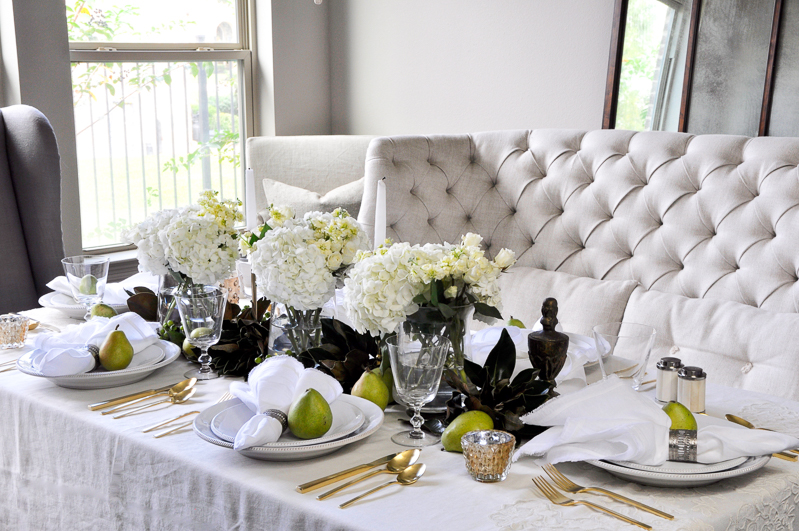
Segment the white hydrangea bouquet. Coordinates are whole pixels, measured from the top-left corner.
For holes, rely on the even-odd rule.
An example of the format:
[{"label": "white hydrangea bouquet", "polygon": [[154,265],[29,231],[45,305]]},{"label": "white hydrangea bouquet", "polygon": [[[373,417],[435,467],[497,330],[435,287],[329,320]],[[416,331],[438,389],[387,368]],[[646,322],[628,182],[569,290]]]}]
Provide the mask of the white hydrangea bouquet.
[{"label": "white hydrangea bouquet", "polygon": [[174,318],[175,297],[162,297],[162,289],[168,286],[181,291],[193,285],[216,284],[232,276],[238,256],[238,233],[233,226],[244,218],[239,211],[240,201],[219,201],[218,192],[209,190],[201,193],[198,204],[176,209],[166,209],[153,213],[141,223],[122,233],[123,241],[136,245],[140,271],[152,273],[161,277],[158,296],[158,318],[163,323]]},{"label": "white hydrangea bouquet", "polygon": [[440,244],[412,245],[405,243],[382,246],[372,252],[360,252],[345,279],[344,306],[356,330],[361,333],[369,332],[373,336],[382,336],[394,332],[401,323],[411,323],[418,332],[447,335],[454,347],[447,365],[462,374],[463,358],[470,356],[468,323],[472,315],[481,320],[501,319],[501,299],[498,281],[500,274],[515,263],[514,252],[504,248],[490,261],[480,247],[482,236],[470,233],[463,236],[459,244]]},{"label": "white hydrangea bouquet", "polygon": [[[330,213],[309,212],[301,219],[296,219],[291,208],[271,206],[266,224],[250,234],[242,235],[242,250],[250,252],[250,263],[260,289],[268,299],[285,304],[289,325],[303,329],[315,329],[314,334],[318,335],[318,323],[323,305],[334,295],[337,280],[354,261],[359,251],[367,249],[369,245],[368,237],[354,218],[349,215],[346,210],[339,208]],[[299,354],[319,338],[302,337],[302,329],[296,334],[290,334],[293,350]]]},{"label": "white hydrangea bouquet", "polygon": [[203,284],[215,284],[229,277],[235,269],[235,263],[238,257],[238,232],[234,229],[235,223],[244,219],[238,209],[241,201],[219,201],[217,191],[202,191],[198,204],[176,209],[167,209],[156,212],[139,224],[121,234],[124,241],[136,245],[140,271],[146,271],[158,275],[172,274],[180,285]]}]

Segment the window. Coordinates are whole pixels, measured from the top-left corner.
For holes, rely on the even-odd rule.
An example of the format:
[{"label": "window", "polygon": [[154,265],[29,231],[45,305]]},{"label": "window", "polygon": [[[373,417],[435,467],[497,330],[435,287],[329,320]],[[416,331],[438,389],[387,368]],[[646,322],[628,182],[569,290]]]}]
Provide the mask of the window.
[{"label": "window", "polygon": [[682,0],[629,0],[628,5],[615,127],[619,129],[640,130],[676,130],[684,64],[678,57],[684,56],[689,26],[690,2]]},{"label": "window", "polygon": [[158,209],[179,207],[195,202],[201,189],[218,189],[224,199],[244,198],[242,141],[251,125],[247,112],[250,100],[251,58],[247,46],[244,0],[81,0],[66,0],[76,132],[83,249],[107,251],[124,248],[120,232]]}]

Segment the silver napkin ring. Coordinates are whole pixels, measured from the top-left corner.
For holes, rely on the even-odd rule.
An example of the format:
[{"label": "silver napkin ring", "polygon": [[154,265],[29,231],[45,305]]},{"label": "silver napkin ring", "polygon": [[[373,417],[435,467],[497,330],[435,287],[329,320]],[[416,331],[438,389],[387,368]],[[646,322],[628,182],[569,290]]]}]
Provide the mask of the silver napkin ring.
[{"label": "silver napkin ring", "polygon": [[288,426],[288,420],[287,415],[283,412],[277,409],[268,409],[263,414],[269,417],[274,418],[279,421],[281,425],[284,431]]},{"label": "silver napkin ring", "polygon": [[674,461],[693,462],[697,462],[697,430],[669,430],[669,460]]},{"label": "silver napkin ring", "polygon": [[86,344],[83,348],[89,352],[96,359],[94,360],[99,360],[99,353],[100,349],[96,345],[90,344]]}]

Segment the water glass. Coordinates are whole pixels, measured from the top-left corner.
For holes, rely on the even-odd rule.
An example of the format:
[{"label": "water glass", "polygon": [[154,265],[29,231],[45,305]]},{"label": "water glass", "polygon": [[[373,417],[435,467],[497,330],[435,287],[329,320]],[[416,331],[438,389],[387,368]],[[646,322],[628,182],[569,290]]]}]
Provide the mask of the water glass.
[{"label": "water glass", "polygon": [[435,398],[439,386],[444,365],[451,345],[448,339],[439,335],[417,333],[413,334],[400,333],[387,339],[386,343],[390,358],[396,394],[403,402],[413,408],[414,414],[411,419],[412,429],[408,432],[401,432],[392,436],[392,441],[402,446],[419,447],[435,444],[440,441],[439,437],[426,434],[420,429],[423,421],[421,407]]},{"label": "water glass", "polygon": [[105,257],[85,255],[62,258],[62,264],[72,292],[74,299],[86,307],[85,320],[89,320],[91,316],[90,311],[92,306],[101,302],[105,291],[109,265],[109,259]]},{"label": "water glass", "polygon": [[0,315],[0,349],[4,349],[19,348],[23,346],[28,330],[29,319],[21,315],[13,314]]},{"label": "water glass", "polygon": [[592,328],[598,354],[599,364],[603,379],[607,378],[603,358],[613,356],[631,361],[636,367],[632,375],[632,388],[638,390],[643,382],[656,334],[656,330],[651,326],[633,323],[621,322],[600,324]]},{"label": "water glass", "polygon": [[187,340],[193,346],[202,350],[198,360],[202,366],[197,369],[193,369],[184,374],[186,378],[196,378],[200,380],[208,380],[218,378],[219,374],[210,366],[211,358],[208,352],[208,348],[220,340],[227,297],[227,290],[214,286],[199,286],[195,285],[187,288],[177,294],[176,301]]}]

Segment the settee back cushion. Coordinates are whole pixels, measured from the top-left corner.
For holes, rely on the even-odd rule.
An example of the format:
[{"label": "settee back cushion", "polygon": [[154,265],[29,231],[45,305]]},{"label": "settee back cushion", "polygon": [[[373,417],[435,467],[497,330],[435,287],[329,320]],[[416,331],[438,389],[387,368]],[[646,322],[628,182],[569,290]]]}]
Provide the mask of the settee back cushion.
[{"label": "settee back cushion", "polygon": [[247,165],[254,170],[256,185],[256,203],[259,213],[270,206],[267,202],[275,202],[275,198],[267,198],[261,181],[266,178],[317,193],[322,196],[333,190],[363,178],[366,151],[372,136],[342,135],[326,135],[320,136],[310,135],[303,136],[253,137],[248,139],[246,145]]},{"label": "settee back cushion", "polygon": [[701,135],[661,132],[536,130],[491,132],[456,136],[411,136],[373,139],[367,154],[365,192],[359,219],[373,221],[377,179],[387,179],[387,237],[413,243],[454,241],[469,230],[483,235],[489,256],[507,246],[515,251],[519,265],[599,279],[636,281],[645,288],[689,297],[732,301],[777,312],[799,312],[799,138],[755,138],[721,135]]}]

